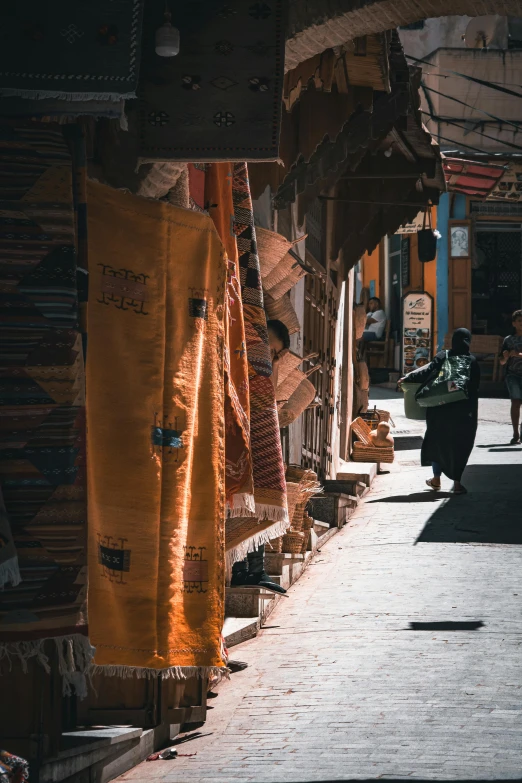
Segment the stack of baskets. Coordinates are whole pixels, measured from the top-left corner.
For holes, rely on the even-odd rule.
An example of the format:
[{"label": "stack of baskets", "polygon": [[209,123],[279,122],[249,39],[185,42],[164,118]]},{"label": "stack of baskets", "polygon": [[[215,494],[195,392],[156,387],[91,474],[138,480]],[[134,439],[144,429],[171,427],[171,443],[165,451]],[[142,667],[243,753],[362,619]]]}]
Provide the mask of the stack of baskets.
[{"label": "stack of baskets", "polygon": [[371,429],[367,422],[363,418],[359,417],[352,422],[352,432],[357,439],[353,442],[352,460],[358,462],[394,463],[394,451],[393,447],[376,447],[372,442],[370,437]]},{"label": "stack of baskets", "polygon": [[282,235],[264,228],[256,227],[256,240],[260,264],[262,281],[265,298],[265,309],[269,319],[278,320],[285,324],[291,334],[298,332],[301,328],[297,315],[288,295],[289,291],[302,276],[306,273],[297,260],[287,252],[306,237],[301,237],[292,241],[288,240]]},{"label": "stack of baskets", "polygon": [[305,511],[307,505],[311,497],[321,492],[321,486],[317,480],[317,474],[313,471],[295,466],[291,466],[286,470],[289,513],[291,527],[283,537],[282,544],[282,551],[293,554],[300,554],[306,551],[309,538],[309,532],[312,526],[313,522]]}]

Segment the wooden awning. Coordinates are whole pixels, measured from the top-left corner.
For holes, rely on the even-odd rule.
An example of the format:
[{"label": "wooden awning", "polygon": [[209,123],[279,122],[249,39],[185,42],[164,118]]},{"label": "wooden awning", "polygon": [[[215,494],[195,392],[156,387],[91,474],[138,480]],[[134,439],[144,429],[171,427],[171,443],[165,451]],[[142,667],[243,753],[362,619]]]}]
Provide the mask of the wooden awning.
[{"label": "wooden awning", "polygon": [[443,160],[443,168],[448,191],[455,192],[485,199],[496,187],[506,171],[506,166],[496,165],[486,162],[474,161],[448,157]]},{"label": "wooden awning", "polygon": [[[319,124],[324,132],[311,135],[315,125],[306,126],[300,125],[300,135],[293,135],[299,157],[293,159],[292,165],[281,172],[282,176],[274,198],[276,209],[282,209],[299,198],[300,219],[312,200],[333,186],[344,172],[354,172],[367,154],[392,146],[403,162],[420,163],[412,183],[426,172],[423,184],[441,191],[446,190],[439,148],[422,123],[419,97],[420,69],[408,67],[398,36],[395,31],[391,36],[389,54],[391,89],[389,93],[376,91],[370,104],[363,107],[357,100],[352,99],[352,112],[348,113],[348,103],[342,111],[332,112],[332,107],[351,96],[322,95],[323,100],[330,97],[331,130],[325,127],[325,115],[315,111],[308,113],[312,123]],[[303,96],[303,101],[312,99],[315,93],[308,91]],[[282,151],[287,133],[283,122]],[[318,110],[320,93],[316,97]]]},{"label": "wooden awning", "polygon": [[355,87],[366,87],[374,90],[390,92],[389,62],[388,57],[391,35],[391,31],[350,41],[335,49],[330,48],[303,62],[297,67],[286,73],[283,94],[283,100],[287,111],[291,111],[303,92],[309,88],[329,93],[333,90],[340,94],[347,94]]},{"label": "wooden awning", "polygon": [[302,62],[329,48],[339,46],[351,39],[392,29],[431,17],[446,16],[480,16],[498,13],[513,16],[522,16],[522,0],[459,0],[331,0],[327,3],[322,0],[289,0],[289,15],[285,57],[285,68],[289,70],[295,68]]}]

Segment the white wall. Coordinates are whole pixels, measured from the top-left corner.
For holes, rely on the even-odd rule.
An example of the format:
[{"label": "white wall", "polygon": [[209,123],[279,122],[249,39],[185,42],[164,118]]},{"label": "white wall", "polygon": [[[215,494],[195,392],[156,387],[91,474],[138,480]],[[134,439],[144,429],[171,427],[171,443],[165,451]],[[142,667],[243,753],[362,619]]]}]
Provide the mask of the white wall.
[{"label": "white wall", "polygon": [[441,47],[448,47],[461,48],[465,46],[462,40],[462,36],[465,32],[471,17],[463,16],[451,16],[426,19],[422,30],[399,30],[399,35],[406,54],[422,59],[431,54]]}]

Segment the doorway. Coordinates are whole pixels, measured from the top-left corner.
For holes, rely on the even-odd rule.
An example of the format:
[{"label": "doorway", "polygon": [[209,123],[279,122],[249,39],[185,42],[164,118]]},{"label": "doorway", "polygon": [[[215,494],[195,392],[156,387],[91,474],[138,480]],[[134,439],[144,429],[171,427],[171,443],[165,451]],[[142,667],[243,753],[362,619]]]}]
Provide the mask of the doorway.
[{"label": "doorway", "polygon": [[472,332],[479,334],[502,335],[508,334],[511,329],[511,316],[514,310],[522,308],[522,224],[507,222],[477,222],[475,232],[475,251],[472,263],[471,279],[472,295]]}]

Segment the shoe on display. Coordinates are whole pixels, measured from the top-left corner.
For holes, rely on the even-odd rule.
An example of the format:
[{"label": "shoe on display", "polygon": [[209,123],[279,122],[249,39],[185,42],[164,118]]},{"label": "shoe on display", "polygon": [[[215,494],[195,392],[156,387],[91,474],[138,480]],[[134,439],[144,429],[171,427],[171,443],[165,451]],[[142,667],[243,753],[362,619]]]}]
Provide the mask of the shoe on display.
[{"label": "shoe on display", "polygon": [[240,661],[229,661],[227,665],[229,670],[233,673],[239,672],[244,670],[248,668],[248,664],[244,662]]}]

